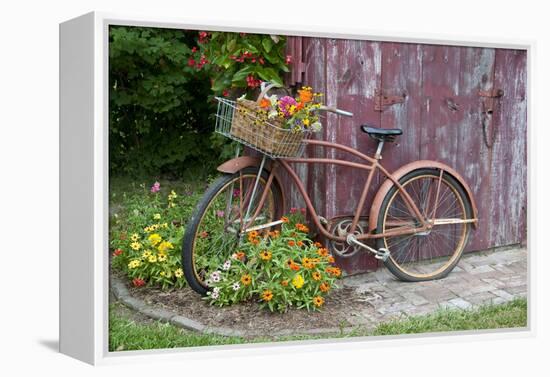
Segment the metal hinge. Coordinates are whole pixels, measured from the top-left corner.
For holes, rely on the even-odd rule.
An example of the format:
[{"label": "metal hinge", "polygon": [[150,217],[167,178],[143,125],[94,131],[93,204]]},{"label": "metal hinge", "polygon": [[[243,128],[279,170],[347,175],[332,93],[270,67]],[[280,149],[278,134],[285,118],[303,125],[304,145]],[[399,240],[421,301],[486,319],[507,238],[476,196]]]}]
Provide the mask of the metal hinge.
[{"label": "metal hinge", "polygon": [[375,90],[374,105],[374,111],[382,111],[389,106],[396,104],[405,102],[405,100],[407,95],[404,91],[401,95],[384,95],[380,89]]},{"label": "metal hinge", "polygon": [[480,90],[478,91],[478,95],[482,97],[493,98],[498,98],[504,96],[504,91],[501,89],[493,89],[488,91]]}]

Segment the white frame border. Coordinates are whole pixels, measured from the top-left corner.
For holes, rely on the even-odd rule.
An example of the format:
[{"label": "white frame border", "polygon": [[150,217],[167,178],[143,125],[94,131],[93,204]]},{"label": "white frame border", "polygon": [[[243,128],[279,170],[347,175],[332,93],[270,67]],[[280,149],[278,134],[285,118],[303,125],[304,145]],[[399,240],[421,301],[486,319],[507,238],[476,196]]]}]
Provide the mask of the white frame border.
[{"label": "white frame border", "polygon": [[[93,212],[88,214],[93,218],[94,257],[93,262],[93,281],[81,283],[88,284],[93,293],[93,324],[93,339],[79,339],[84,344],[93,343],[93,354],[73,352],[63,348],[65,337],[70,337],[70,332],[61,330],[83,325],[77,309],[60,324],[60,351],[91,364],[112,364],[161,360],[205,359],[215,357],[255,356],[277,353],[286,354],[301,351],[316,351],[366,349],[417,344],[426,344],[533,337],[535,333],[534,270],[534,258],[532,226],[534,208],[531,204],[530,188],[534,187],[531,162],[534,145],[532,132],[533,96],[532,78],[535,42],[531,40],[500,39],[479,37],[474,41],[467,37],[420,33],[390,33],[377,30],[337,28],[330,32],[325,32],[326,27],[303,25],[260,24],[249,21],[245,24],[238,22],[178,18],[97,12],[92,12],[61,24],[61,35],[65,24],[93,19],[94,30],[93,49],[94,53],[93,70],[94,105],[93,114],[93,170],[88,173],[93,175]],[[461,46],[516,49],[527,50],[528,134],[528,185],[527,244],[529,248],[528,259],[528,327],[524,329],[505,329],[495,330],[439,333],[422,335],[408,335],[288,342],[183,348],[140,351],[108,352],[109,275],[108,252],[108,34],[109,25],[145,26],[149,27],[265,33],[319,37]],[[63,262],[64,249],[60,245],[60,276],[67,267]],[[59,226],[62,234],[73,231],[77,224],[68,227]],[[60,312],[63,307],[70,304],[62,294],[60,300]],[[75,197],[60,197],[60,203],[70,203]],[[74,286],[63,286],[63,290],[80,289],[76,281]],[[60,113],[60,131],[63,135],[64,119]],[[60,169],[60,178],[63,183],[64,170]],[[60,151],[66,147],[60,143]],[[64,225],[62,217],[59,225]]]}]

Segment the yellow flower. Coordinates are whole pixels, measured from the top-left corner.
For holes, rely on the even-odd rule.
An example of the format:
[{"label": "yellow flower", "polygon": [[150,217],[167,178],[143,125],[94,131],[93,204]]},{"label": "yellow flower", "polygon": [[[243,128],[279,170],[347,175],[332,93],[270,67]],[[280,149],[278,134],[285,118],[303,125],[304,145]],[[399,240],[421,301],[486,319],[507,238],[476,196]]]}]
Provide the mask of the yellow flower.
[{"label": "yellow flower", "polygon": [[142,258],[145,259],[149,258],[152,254],[153,253],[149,250],[147,250],[142,253]]},{"label": "yellow flower", "polygon": [[168,228],[168,223],[164,223],[160,226],[165,229]]},{"label": "yellow flower", "polygon": [[130,269],[134,269],[140,266],[141,265],[141,261],[136,259],[134,260],[133,260],[129,262],[128,266]]},{"label": "yellow flower", "polygon": [[308,118],[304,118],[306,119],[303,119],[303,123],[306,127],[307,126],[310,124],[310,120]]},{"label": "yellow flower", "polygon": [[167,241],[163,241],[159,244],[158,249],[160,252],[164,252],[170,249],[174,249],[173,244]]},{"label": "yellow flower", "polygon": [[142,247],[141,243],[137,242],[134,242],[130,244],[130,246],[132,249],[137,251],[138,250]]},{"label": "yellow flower", "polygon": [[241,277],[241,281],[245,286],[250,285],[252,280],[250,275],[246,274]]},{"label": "yellow flower", "polygon": [[158,220],[160,220],[161,216],[161,215],[157,213],[158,214],[154,214],[153,219]]},{"label": "yellow flower", "polygon": [[147,233],[149,233],[151,230],[152,229],[148,226],[144,228],[144,231]]},{"label": "yellow flower", "polygon": [[156,263],[157,261],[157,257],[155,255],[151,255],[150,257],[149,255],[148,261],[151,263]]},{"label": "yellow flower", "polygon": [[135,242],[139,240],[139,235],[135,233],[133,234],[132,234],[130,238],[131,238],[131,240]]},{"label": "yellow flower", "polygon": [[183,272],[181,268],[178,269],[174,271],[174,275],[178,278],[181,278],[183,276]]},{"label": "yellow flower", "polygon": [[160,235],[156,233],[152,234],[148,237],[148,239],[155,247],[159,242],[161,242],[162,239]]},{"label": "yellow flower", "polygon": [[165,271],[161,271],[160,274],[160,276],[164,276],[163,277],[166,275]]},{"label": "yellow flower", "polygon": [[324,299],[324,298],[320,296],[317,296],[313,298],[313,302],[315,306],[319,307],[323,305],[325,300]]},{"label": "yellow flower", "polygon": [[267,250],[263,250],[260,254],[261,259],[265,261],[269,261],[272,257],[272,253],[271,252]]},{"label": "yellow flower", "polygon": [[299,289],[303,286],[304,282],[304,280],[302,276],[298,274],[293,278],[292,283],[297,289]]},{"label": "yellow flower", "polygon": [[171,190],[170,194],[168,196],[168,200],[170,200],[170,201],[178,197],[177,196],[177,195],[175,191],[173,190]]},{"label": "yellow flower", "polygon": [[163,262],[166,261],[167,257],[165,254],[159,254],[158,256],[158,260],[159,262]]},{"label": "yellow flower", "polygon": [[154,224],[150,226],[151,231],[154,231],[159,229],[159,225],[158,224]]}]

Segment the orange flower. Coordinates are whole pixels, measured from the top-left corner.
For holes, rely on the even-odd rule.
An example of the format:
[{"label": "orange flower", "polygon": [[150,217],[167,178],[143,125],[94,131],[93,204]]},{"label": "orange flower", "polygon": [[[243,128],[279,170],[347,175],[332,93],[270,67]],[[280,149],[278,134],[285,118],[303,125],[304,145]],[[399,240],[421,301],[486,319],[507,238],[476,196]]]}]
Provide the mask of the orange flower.
[{"label": "orange flower", "polygon": [[295,225],[296,229],[302,232],[307,233],[309,232],[309,228],[306,225],[298,223],[298,224]]},{"label": "orange flower", "polygon": [[272,257],[272,253],[271,252],[267,250],[263,250],[260,254],[261,259],[265,261],[269,261]]},{"label": "orange flower", "polygon": [[244,261],[245,256],[246,256],[244,252],[242,251],[238,251],[240,252],[237,252],[235,256],[236,258],[237,259],[242,261],[243,259]]},{"label": "orange flower", "polygon": [[264,108],[269,108],[271,106],[271,102],[268,99],[264,98],[263,98],[260,103],[260,107],[266,109]]},{"label": "orange flower", "polygon": [[301,104],[302,103],[307,103],[311,101],[313,97],[313,92],[312,94],[311,90],[303,89],[302,90],[298,90],[298,92]]},{"label": "orange flower", "polygon": [[246,274],[242,276],[240,280],[246,286],[250,285],[252,280],[250,275]]},{"label": "orange flower", "polygon": [[277,238],[280,234],[281,233],[277,230],[273,231],[271,231],[267,234],[272,238]]},{"label": "orange flower", "polygon": [[324,304],[324,300],[321,296],[317,296],[313,298],[313,302],[315,306],[319,307],[323,305]]},{"label": "orange flower", "polygon": [[302,259],[302,266],[307,269],[311,269],[315,266],[313,262],[308,258],[306,257]]},{"label": "orange flower", "polygon": [[295,241],[294,240],[290,240],[289,242],[288,240],[288,245],[292,247],[296,246],[295,245]]},{"label": "orange flower", "polygon": [[258,232],[256,231],[250,231],[248,234],[249,239],[250,238],[259,236],[258,235]]},{"label": "orange flower", "polygon": [[288,223],[289,221],[288,217],[284,216],[281,218],[281,221],[284,223]]},{"label": "orange flower", "polygon": [[330,289],[330,285],[328,283],[324,282],[320,285],[320,290],[323,292],[328,292]]},{"label": "orange flower", "polygon": [[328,256],[328,250],[325,248],[320,248],[317,250],[317,254],[324,257]]},{"label": "orange flower", "polygon": [[304,246],[304,243],[302,241],[298,241],[297,244],[297,246],[302,247]]},{"label": "orange flower", "polygon": [[332,255],[328,255],[330,256],[327,256],[327,261],[332,264],[333,263],[335,263],[335,260],[333,256]]},{"label": "orange flower", "polygon": [[208,237],[208,232],[204,231],[202,232],[201,232],[200,236],[202,237],[200,238],[204,238],[203,239]]},{"label": "orange flower", "polygon": [[264,290],[262,294],[262,299],[267,302],[268,301],[270,301],[273,297],[273,293],[269,290]]},{"label": "orange flower", "polygon": [[288,287],[288,282],[289,284],[288,280],[283,280],[282,282],[281,280],[281,285],[286,287],[287,285]]},{"label": "orange flower", "polygon": [[327,267],[326,270],[327,274],[328,272],[329,274],[337,277],[341,275],[341,270],[337,267]]},{"label": "orange flower", "polygon": [[319,242],[315,242],[314,245],[316,247],[321,248],[322,246],[323,245]]},{"label": "orange flower", "polygon": [[252,239],[249,239],[249,243],[250,242],[255,245],[259,244],[260,241],[256,238]]},{"label": "orange flower", "polygon": [[321,274],[317,271],[315,271],[312,275],[313,280],[318,281],[321,279]]},{"label": "orange flower", "polygon": [[288,259],[290,260],[287,260],[287,264],[289,268],[295,271],[298,271],[300,269],[299,265],[295,263],[292,259]]},{"label": "orange flower", "polygon": [[303,102],[299,102],[296,106],[296,110],[298,111],[303,109],[304,108],[304,104]]}]

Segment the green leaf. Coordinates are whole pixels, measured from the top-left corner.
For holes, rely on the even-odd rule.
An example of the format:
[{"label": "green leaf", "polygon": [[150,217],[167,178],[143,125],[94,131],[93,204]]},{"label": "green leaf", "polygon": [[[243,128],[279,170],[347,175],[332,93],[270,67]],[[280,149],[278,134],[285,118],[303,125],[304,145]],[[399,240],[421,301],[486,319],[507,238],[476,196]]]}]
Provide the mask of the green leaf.
[{"label": "green leaf", "polygon": [[262,39],[262,45],[265,51],[268,53],[271,51],[273,45],[273,41],[270,36]]}]

